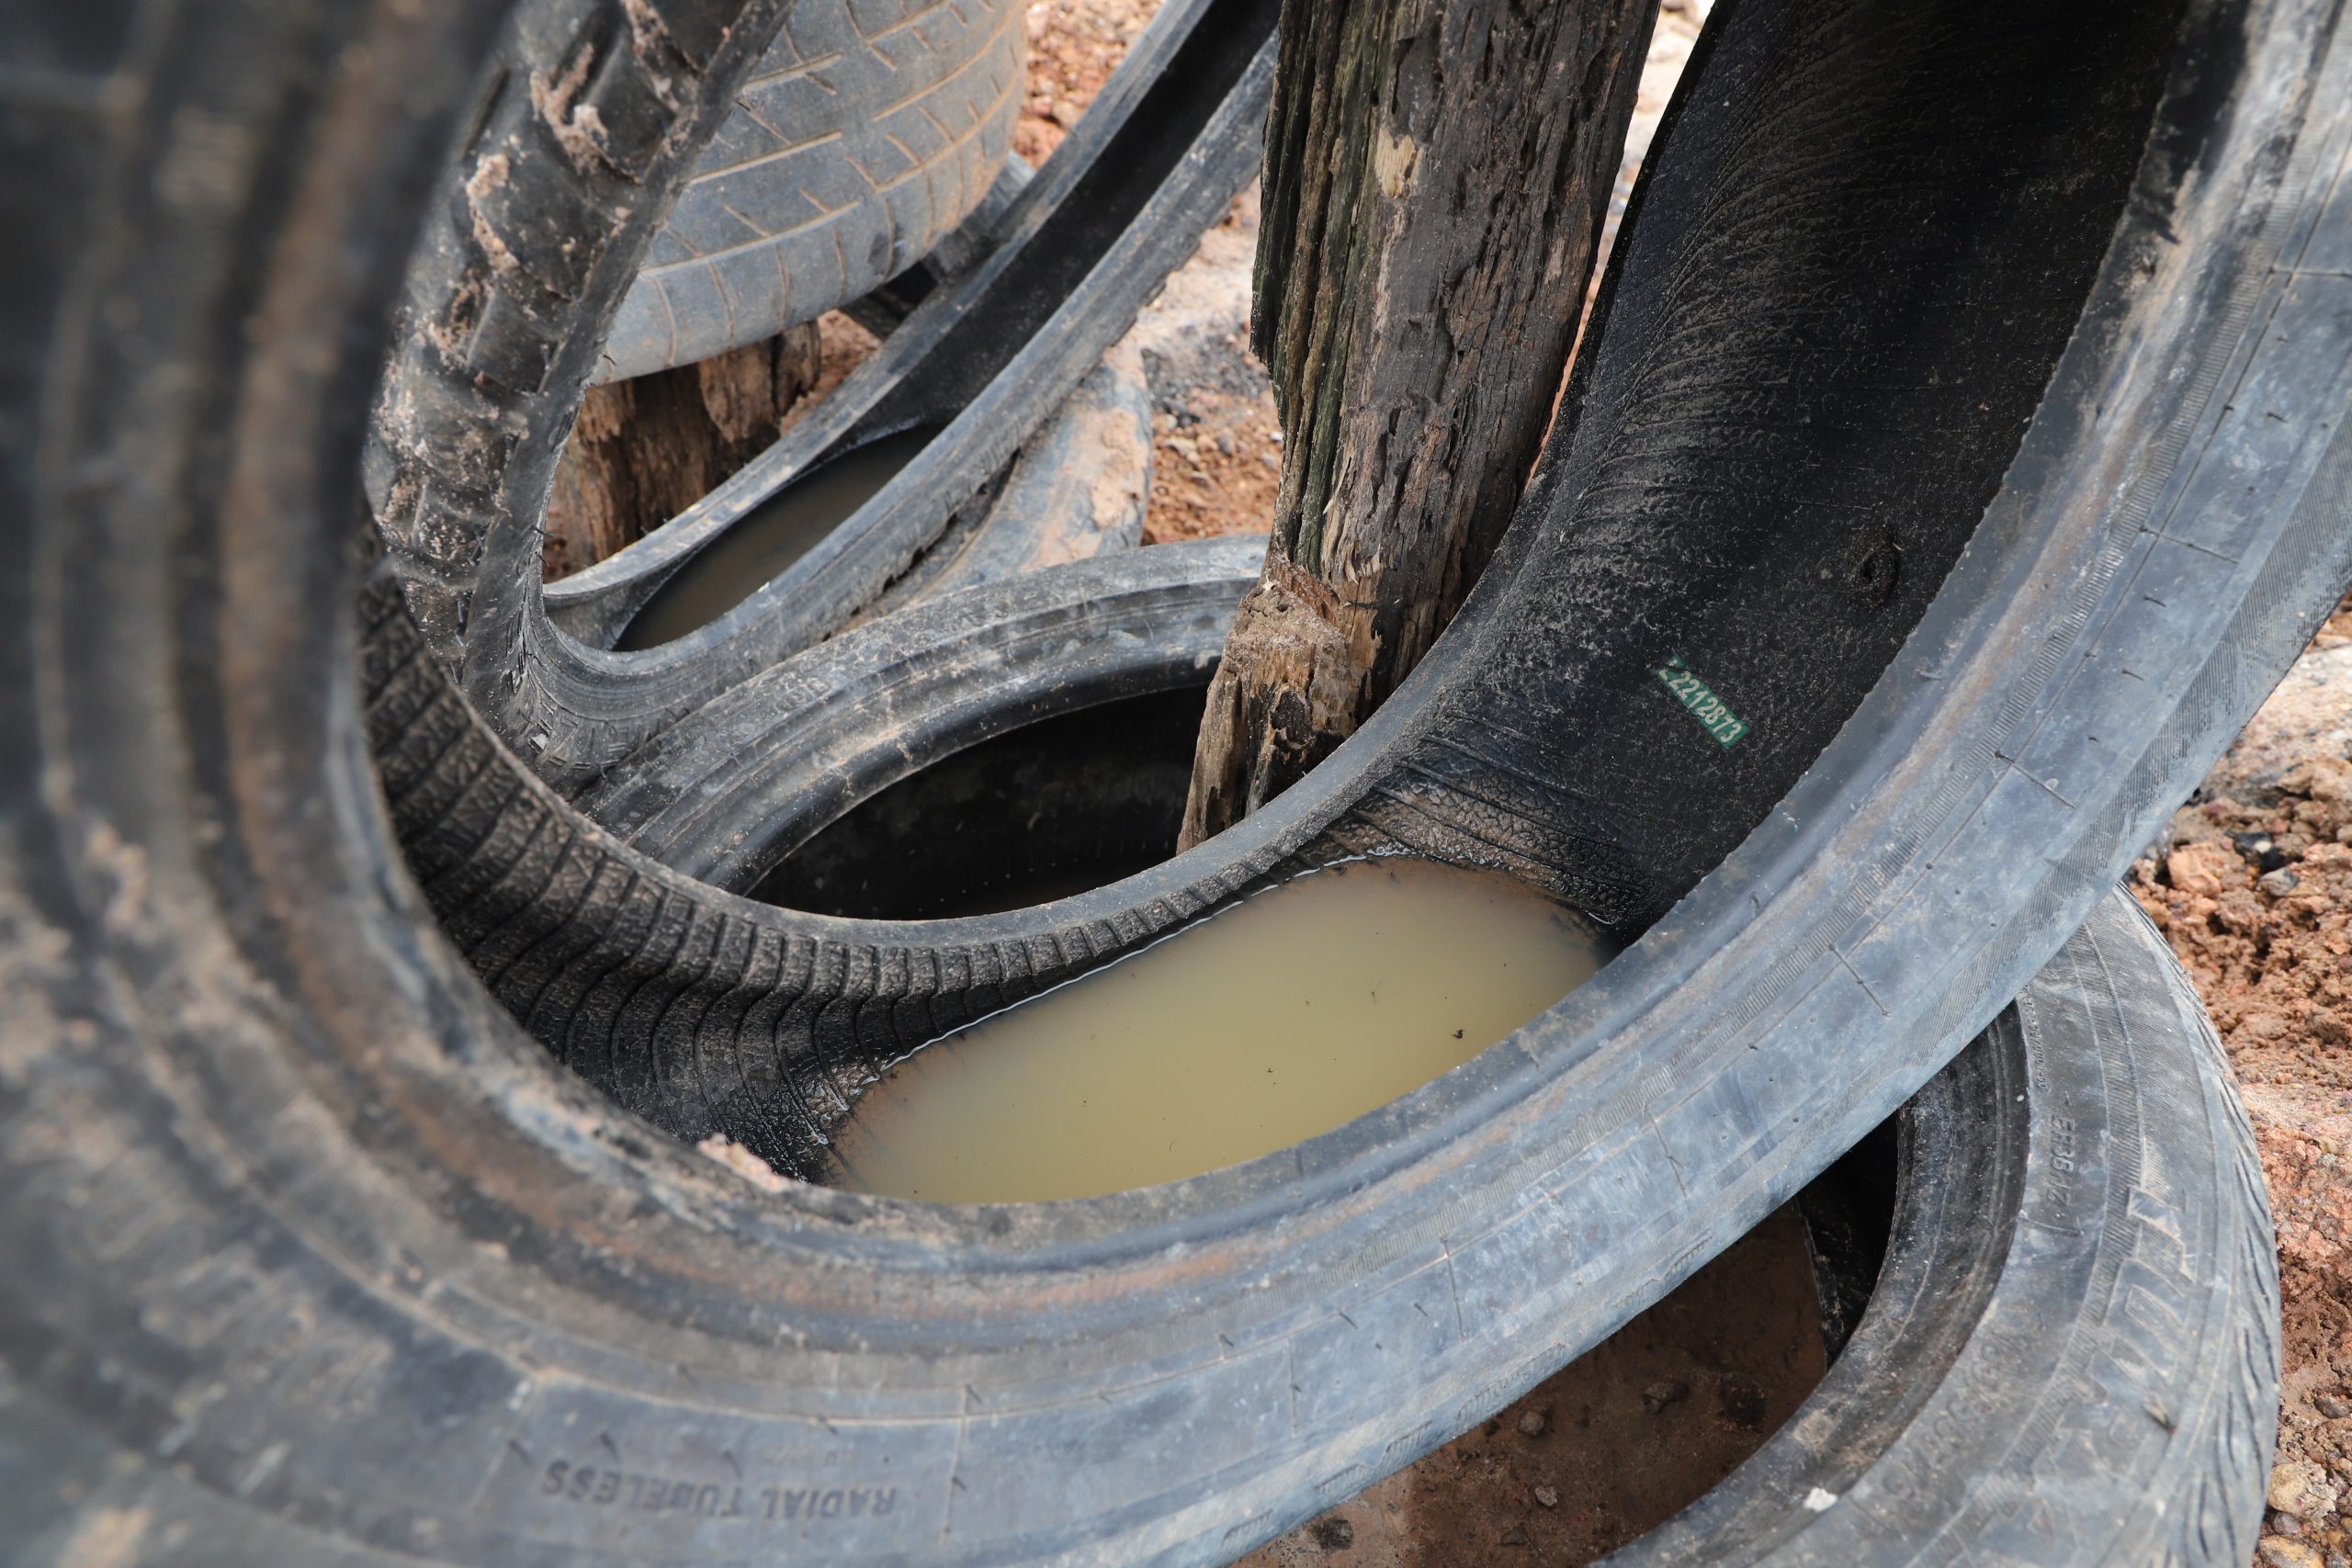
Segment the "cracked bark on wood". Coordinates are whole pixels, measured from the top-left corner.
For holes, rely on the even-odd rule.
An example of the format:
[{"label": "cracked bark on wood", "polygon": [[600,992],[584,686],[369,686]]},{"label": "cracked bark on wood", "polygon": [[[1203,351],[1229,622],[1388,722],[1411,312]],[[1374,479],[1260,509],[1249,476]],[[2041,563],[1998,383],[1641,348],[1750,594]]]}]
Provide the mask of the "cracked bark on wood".
[{"label": "cracked bark on wood", "polygon": [[544,572],[550,581],[600,561],[686,509],[773,442],[786,412],[820,377],[820,327],[813,322],[699,363],[589,389],[560,465],[546,522]]},{"label": "cracked bark on wood", "polygon": [[1238,611],[1204,712],[1181,842],[1188,848],[1260,807],[1329,753],[1411,671],[1463,602],[1508,522],[1544,435],[1576,330],[1654,18],[1655,0],[1566,0],[1540,6],[1493,0],[1284,0],[1274,102],[1270,114],[1252,344],[1270,367],[1285,437],[1282,482],[1266,567]]}]

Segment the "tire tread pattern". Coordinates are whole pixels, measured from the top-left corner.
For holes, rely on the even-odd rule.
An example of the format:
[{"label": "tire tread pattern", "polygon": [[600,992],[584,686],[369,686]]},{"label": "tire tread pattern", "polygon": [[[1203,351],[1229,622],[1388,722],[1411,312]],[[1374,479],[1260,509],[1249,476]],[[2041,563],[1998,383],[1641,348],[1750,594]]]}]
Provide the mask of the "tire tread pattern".
[{"label": "tire tread pattern", "polygon": [[695,361],[765,338],[859,299],[927,255],[981,202],[1006,159],[1023,90],[1022,5],[1003,0],[802,0],[735,99],[620,307],[598,376],[613,380]]},{"label": "tire tread pattern", "polygon": [[873,942],[866,924],[797,915],[716,891],[643,857],[572,810],[496,740],[424,646],[391,573],[379,570],[362,596],[363,705],[390,815],[416,879],[448,935],[496,996],[557,1058],[624,1105],[688,1141],[721,1132],[791,1175],[820,1175],[828,1134],[878,1069],[937,1036],[1084,971],[1100,959],[1187,921],[1277,867],[1247,867],[1104,919],[1041,920],[1008,927],[997,940],[927,942],[948,926],[908,925],[904,942]]}]

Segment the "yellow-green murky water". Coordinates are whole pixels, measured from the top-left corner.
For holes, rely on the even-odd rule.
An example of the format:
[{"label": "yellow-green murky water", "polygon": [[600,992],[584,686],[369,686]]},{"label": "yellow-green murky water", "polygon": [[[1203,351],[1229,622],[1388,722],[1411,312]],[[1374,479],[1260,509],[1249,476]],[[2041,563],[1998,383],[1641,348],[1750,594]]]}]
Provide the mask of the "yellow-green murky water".
[{"label": "yellow-green murky water", "polygon": [[833,458],[787,486],[705,547],[665,581],[630,623],[616,645],[621,651],[642,651],[682,637],[719,618],[810,551],[909,464],[924,447],[933,432],[922,429],[877,439]]},{"label": "yellow-green murky water", "polygon": [[865,1093],[835,1147],[837,1184],[853,1190],[950,1202],[1041,1201],[1093,1195],[1162,1182],[1242,1162],[1336,1127],[1439,1076],[1517,1028],[1592,976],[1605,953],[1538,893],[1495,874],[1394,858],[1349,863],[1297,877],[1103,969],[991,1017],[908,1058]]}]

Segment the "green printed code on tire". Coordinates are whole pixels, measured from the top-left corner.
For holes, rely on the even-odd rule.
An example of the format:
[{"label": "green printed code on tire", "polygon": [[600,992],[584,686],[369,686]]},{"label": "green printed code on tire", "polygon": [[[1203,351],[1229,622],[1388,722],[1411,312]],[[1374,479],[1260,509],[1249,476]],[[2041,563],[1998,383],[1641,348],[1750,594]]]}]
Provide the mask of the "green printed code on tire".
[{"label": "green printed code on tire", "polygon": [[1657,667],[1653,672],[1700,722],[1721,746],[1728,750],[1747,732],[1748,727],[1676,654],[1664,666]]}]

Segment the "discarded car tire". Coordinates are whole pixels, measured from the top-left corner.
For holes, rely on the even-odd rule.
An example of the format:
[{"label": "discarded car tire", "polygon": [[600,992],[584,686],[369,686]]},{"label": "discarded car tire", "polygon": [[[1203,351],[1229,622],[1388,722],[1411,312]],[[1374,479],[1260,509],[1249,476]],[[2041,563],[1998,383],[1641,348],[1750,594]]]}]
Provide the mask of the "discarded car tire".
[{"label": "discarded car tire", "polygon": [[[1826,1380],[1756,1457],[1682,1515],[1611,1556],[1618,1567],[1898,1564],[1929,1558],[1937,1541],[1962,1538],[1980,1556],[2051,1565],[2125,1561],[2236,1565],[2249,1556],[2268,1472],[2278,1357],[2277,1280],[2267,1210],[2251,1137],[2205,1012],[2170,953],[2128,897],[2109,895],[2012,1007],[1902,1111],[1892,1231],[1860,1320]],[[672,736],[671,769],[690,759],[736,780],[774,778],[811,748],[811,682],[781,680],[804,657],[731,694],[732,726],[708,709]],[[989,688],[987,717],[929,702],[865,728],[858,761],[809,769],[815,776],[877,782],[876,763],[900,757],[901,724],[976,745],[1069,680],[1068,644],[1042,637],[1000,667],[960,671],[955,685]],[[923,903],[944,884],[921,850],[954,815],[927,795],[830,857],[813,886],[831,874],[870,914]],[[1191,659],[1182,608],[1164,591],[1124,609],[1157,658],[1109,689],[1112,702],[1172,678],[1197,691],[1209,660]],[[794,823],[792,847],[839,808],[809,811],[799,790],[745,796],[692,768],[668,801],[695,800],[687,820]],[[868,629],[895,635],[899,665],[876,683],[889,690],[934,647],[992,634],[1005,610],[968,594],[926,635],[903,617]],[[1093,568],[1029,579],[1024,598],[1063,605],[1108,598]],[[679,861],[677,839],[640,830],[634,841],[692,871],[742,886],[766,867]],[[1188,782],[1189,727],[1177,739],[1159,814],[1171,843]],[[1089,771],[1060,756],[1079,793],[1117,796],[1142,758]],[[1224,601],[1247,586],[1251,551],[1230,551]],[[777,881],[812,891],[797,856]],[[1020,845],[991,844],[985,861],[1017,859]],[[1019,818],[1001,801],[976,827]],[[1049,763],[1063,739],[1029,748]],[[2151,1315],[2173,1330],[2152,1339]]]},{"label": "discarded car tire", "polygon": [[[365,491],[413,613],[432,647],[509,745],[562,787],[576,788],[700,703],[865,613],[993,481],[1099,361],[1252,173],[1271,71],[1270,0],[1174,0],[1160,9],[1078,128],[993,223],[986,254],[931,292],[881,347],[763,453],[684,513],[605,560],[543,588],[538,533],[551,475],[608,331],[691,156],[726,120],[740,77],[705,71],[669,78],[668,96],[629,99],[628,151],[585,161],[526,104],[495,100],[447,176],[405,288],[405,327],[379,395]],[[792,482],[870,441],[923,428],[934,432],[903,471],[779,575],[712,622],[655,648],[616,651],[622,632],[673,572]],[[499,63],[510,80],[579,70],[604,33],[575,0],[525,0]]]},{"label": "discarded car tire", "polygon": [[[873,599],[859,605],[852,623],[976,584],[1001,580],[1045,564],[1130,548],[1139,543],[1148,509],[1153,458],[1150,392],[1139,355],[1115,352],[1088,372],[992,483],[982,486],[956,513],[943,533]],[[768,528],[754,515],[676,568],[636,610],[624,629],[623,649],[660,644],[684,627],[690,632],[773,575],[773,560],[808,544],[810,535],[855,514],[852,496],[775,498],[783,513]],[[853,447],[806,477],[821,486],[832,460],[854,467],[879,456],[885,468],[922,436],[918,431],[883,443],[878,455]]]},{"label": "discarded car tire", "polygon": [[[1928,1560],[1939,1540],[1964,1539],[1987,1558],[2047,1564],[2159,1561],[2234,1566],[2249,1555],[2268,1472],[2278,1359],[2277,1279],[2267,1209],[2251,1137],[2205,1012],[2170,953],[2128,897],[2109,896],[2012,1007],[1902,1111],[1894,1224],[1860,1322],[1823,1385],[1757,1456],[1690,1509],[1610,1558],[1623,1568],[1694,1564],[1896,1564]],[[1184,612],[1193,597],[1226,605],[1248,584],[1258,541],[1193,547],[1201,563],[1177,572],[1181,547],[1051,572],[868,626],[866,634],[788,662],[696,716],[643,758],[635,787],[584,803],[662,859],[726,886],[747,886],[811,832],[922,763],[1080,702],[1114,702],[1172,681],[1197,691],[1219,644]],[[852,894],[865,906],[922,903],[936,882],[918,850],[943,819],[937,799],[910,800],[897,832],[848,856],[884,879]],[[910,673],[975,641],[993,651],[930,690]],[[1079,681],[1097,637],[1127,651],[1115,679]],[[1188,777],[1180,743],[1161,807],[1170,843]],[[1071,609],[1100,605],[1108,633],[1072,638]],[[1100,770],[1070,781],[1084,795],[1117,792]],[[693,823],[753,825],[696,843]],[[742,848],[786,824],[790,832],[759,857]],[[1126,585],[1145,567],[1185,589]],[[827,714],[863,690],[858,723]],[[812,778],[839,792],[810,801]],[[2175,1331],[2152,1340],[2152,1313]],[[932,741],[910,759],[908,734]]]},{"label": "discarded car tire", "polygon": [[1262,536],[1159,546],[1036,570],[885,616],[772,668],[688,716],[614,770],[576,803],[593,821],[653,859],[718,888],[744,891],[815,832],[878,791],[951,754],[1015,728],[1125,698],[1174,689],[1199,689],[1216,664],[1234,610],[1256,576],[1265,542]]},{"label": "discarded car tire", "polygon": [[1799,1412],[1737,1471],[1681,1514],[1605,1560],[1615,1568],[1885,1568],[1939,1561],[1955,1542],[1973,1560],[2059,1568],[2112,1562],[2233,1565],[2251,1559],[2270,1469],[2279,1361],[2278,1262],[2253,1136],[2209,1020],[2170,951],[2125,894],[2111,893],[1999,1020],[1904,1110],[1894,1226],[1868,1307],[1843,1353]]},{"label": "discarded car tire", "polygon": [[[2330,396],[2341,367],[2347,39],[2332,8],[2216,6],[2189,13],[2192,60],[2094,297],[2106,314],[2073,338],[1993,513],[1887,674],[1766,823],[1599,978],[1518,1037],[1374,1116],[1271,1160],[1089,1202],[962,1212],[742,1180],[662,1137],[552,1066],[440,935],[390,835],[362,739],[347,597],[354,457],[407,236],[454,129],[492,18],[452,0],[394,8],[172,13],[161,45],[105,7],[74,11],[41,96],[9,111],[17,285],[5,293],[0,479],[21,523],[0,536],[0,893],[9,1025],[1,1056],[0,1489],[24,1561],[602,1562],[779,1555],[1210,1562],[1341,1496],[1505,1402],[1664,1291],[1900,1104],[2051,952],[2266,688],[2340,576],[2346,446]],[[891,953],[998,951],[1000,923],[825,923],[760,913],[616,850],[598,874],[636,931],[615,964],[677,1040],[784,991],[720,992],[717,938],[819,976],[784,1003],[833,1032],[881,1019]],[[1216,855],[1246,876],[1311,842],[1422,706],[1409,699]],[[663,69],[732,68],[727,35],[694,0],[632,0]],[[533,828],[603,854],[593,829],[504,813],[534,783],[494,742],[470,750],[495,850]],[[1118,946],[1129,886],[1011,926],[1050,969],[1096,935]],[[440,667],[417,641],[368,648]]]},{"label": "discarded car tire", "polygon": [[736,90],[735,105],[703,153],[617,310],[596,378],[618,379],[700,360],[763,339],[859,299],[922,259],[980,204],[1003,170],[1024,90],[1023,7],[1012,0],[872,6],[843,0],[806,0],[793,8],[765,56]]},{"label": "discarded car tire", "polygon": [[[680,1137],[726,1134],[786,1170],[804,1170],[874,1064],[1137,945],[1260,882],[1340,855],[1408,851],[1509,867],[1624,937],[1658,921],[1679,933],[1613,965],[1600,988],[1664,1032],[1624,1091],[1644,1106],[1686,1105],[1678,1066],[1703,1058],[1741,1077],[1745,1038],[1789,1029],[1799,997],[1845,1021],[1883,1116],[2031,972],[2226,739],[2352,570],[2352,544],[2335,525],[2352,314],[2328,280],[2279,270],[2347,220],[2326,202],[2346,119],[2343,42],[2301,39],[2288,11],[2193,13],[2178,39],[2135,12],[2131,49],[2060,38],[2081,16],[2024,4],[1949,30],[1917,9],[1875,31],[1868,6],[1745,5],[1708,33],[1636,195],[1555,446],[1485,581],[1412,681],[1309,780],[1199,851],[1097,892],[974,923],[857,928],[740,905],[591,832],[409,648],[417,632],[380,592],[368,595],[368,722],[399,836],[447,928],[514,1012],[559,1056]],[[2096,187],[2065,161],[2097,146],[2115,237],[2053,260],[2041,201],[2070,209]],[[2124,71],[2104,98],[2062,70],[2037,97],[1976,93],[1977,73],[2010,53]],[[2020,288],[2034,346],[1971,335],[1993,288]],[[1885,137],[1917,121],[1928,91],[1954,97],[1947,136],[1883,157]],[[1822,170],[1870,169],[1895,237]],[[1736,1000],[1713,1014],[1677,979],[1686,963],[1720,976]],[[1806,348],[1822,300],[1862,290],[1834,312],[1841,351]],[[1777,62],[1818,48],[1849,94]],[[2218,397],[2223,373],[2252,376],[2263,411]],[[1995,213],[1951,181],[1962,165],[1992,184]],[[1838,102],[1837,116],[1777,113],[1786,97]],[[1951,426],[1954,398],[1974,404],[1975,437]],[[2041,177],[2021,181],[2011,159],[2039,149]],[[2275,159],[2290,121],[2305,161]]]}]

